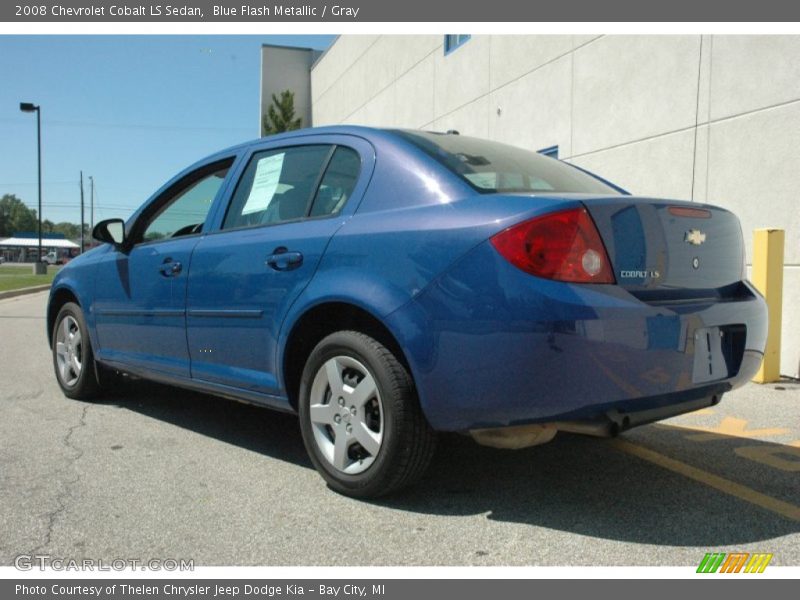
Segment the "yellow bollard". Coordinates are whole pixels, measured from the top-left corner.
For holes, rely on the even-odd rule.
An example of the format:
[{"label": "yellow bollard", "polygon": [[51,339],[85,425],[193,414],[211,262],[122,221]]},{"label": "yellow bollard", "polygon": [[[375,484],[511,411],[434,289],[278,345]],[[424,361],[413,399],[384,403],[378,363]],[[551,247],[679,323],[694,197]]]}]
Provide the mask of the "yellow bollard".
[{"label": "yellow bollard", "polygon": [[780,380],[780,358],[782,311],[784,243],[785,233],[783,229],[758,229],[754,231],[753,248],[752,282],[765,298],[768,306],[769,314],[768,336],[763,362],[752,381],[759,383],[768,383]]}]

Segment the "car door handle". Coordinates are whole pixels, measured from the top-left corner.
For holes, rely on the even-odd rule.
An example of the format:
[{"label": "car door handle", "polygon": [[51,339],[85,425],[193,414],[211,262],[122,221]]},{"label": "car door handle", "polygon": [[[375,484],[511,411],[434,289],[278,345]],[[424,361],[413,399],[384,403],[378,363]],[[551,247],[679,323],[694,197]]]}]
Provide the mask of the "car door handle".
[{"label": "car door handle", "polygon": [[267,257],[265,264],[275,270],[280,271],[286,271],[295,269],[301,266],[303,261],[303,257],[302,253],[295,251],[290,251],[285,247],[279,247],[274,250],[272,254]]},{"label": "car door handle", "polygon": [[182,264],[178,261],[174,261],[170,258],[166,258],[163,262],[159,269],[161,274],[166,277],[172,277],[177,275],[181,272],[182,268]]}]

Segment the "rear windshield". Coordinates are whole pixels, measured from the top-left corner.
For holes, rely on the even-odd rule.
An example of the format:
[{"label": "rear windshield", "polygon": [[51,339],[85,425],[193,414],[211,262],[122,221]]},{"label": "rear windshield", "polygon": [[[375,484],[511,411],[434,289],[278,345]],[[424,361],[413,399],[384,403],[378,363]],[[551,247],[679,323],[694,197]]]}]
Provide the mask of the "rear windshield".
[{"label": "rear windshield", "polygon": [[620,195],[618,191],[595,178],[565,163],[530,151],[491,141],[457,135],[405,130],[392,130],[396,134],[410,142],[460,177],[480,193],[511,192],[544,193],[579,193]]}]

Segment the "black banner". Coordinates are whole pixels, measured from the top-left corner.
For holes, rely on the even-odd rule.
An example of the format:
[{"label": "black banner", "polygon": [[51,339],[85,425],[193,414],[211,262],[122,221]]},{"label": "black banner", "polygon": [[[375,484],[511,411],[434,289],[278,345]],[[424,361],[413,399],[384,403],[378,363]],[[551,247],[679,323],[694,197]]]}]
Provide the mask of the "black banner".
[{"label": "black banner", "polygon": [[98,0],[67,0],[19,1],[0,5],[0,20],[12,22],[321,22],[775,22],[800,21],[800,3],[783,0],[763,0],[757,3],[740,0],[672,0],[668,2],[633,0],[573,0],[569,2],[502,0],[483,1],[433,2],[425,0],[344,0],[340,3],[316,0],[280,3],[251,0],[177,0],[173,3],[140,1]]},{"label": "black banner", "polygon": [[762,595],[786,593],[788,598],[796,583],[791,580],[724,578],[717,577],[713,584],[710,577],[699,576],[693,580],[449,580],[435,579],[381,580],[377,579],[283,580],[194,580],[190,579],[122,580],[5,580],[0,583],[0,598],[20,600],[142,600],[256,600],[285,599],[299,600],[440,600],[453,597],[462,600],[497,598],[512,600],[549,596],[561,598],[646,597],[650,600],[673,600],[677,597],[693,597],[698,591],[716,595],[725,594],[728,599],[751,598],[758,593]]}]

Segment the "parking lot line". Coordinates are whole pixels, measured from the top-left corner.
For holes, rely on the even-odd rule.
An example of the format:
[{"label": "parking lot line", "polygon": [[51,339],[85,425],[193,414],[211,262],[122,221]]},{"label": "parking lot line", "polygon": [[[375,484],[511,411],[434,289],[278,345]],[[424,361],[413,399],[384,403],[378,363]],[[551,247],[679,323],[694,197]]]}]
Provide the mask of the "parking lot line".
[{"label": "parking lot line", "polygon": [[800,507],[764,494],[748,487],[664,455],[650,449],[625,440],[617,439],[611,441],[612,446],[617,449],[699,482],[794,521],[800,521]]},{"label": "parking lot line", "polygon": [[681,425],[683,428],[697,431],[698,433],[692,433],[686,436],[688,440],[699,442],[711,441],[720,437],[732,437],[745,438],[749,439],[763,437],[778,436],[790,433],[790,430],[786,428],[770,428],[747,430],[748,420],[731,417],[725,417],[718,427],[702,427]]}]

